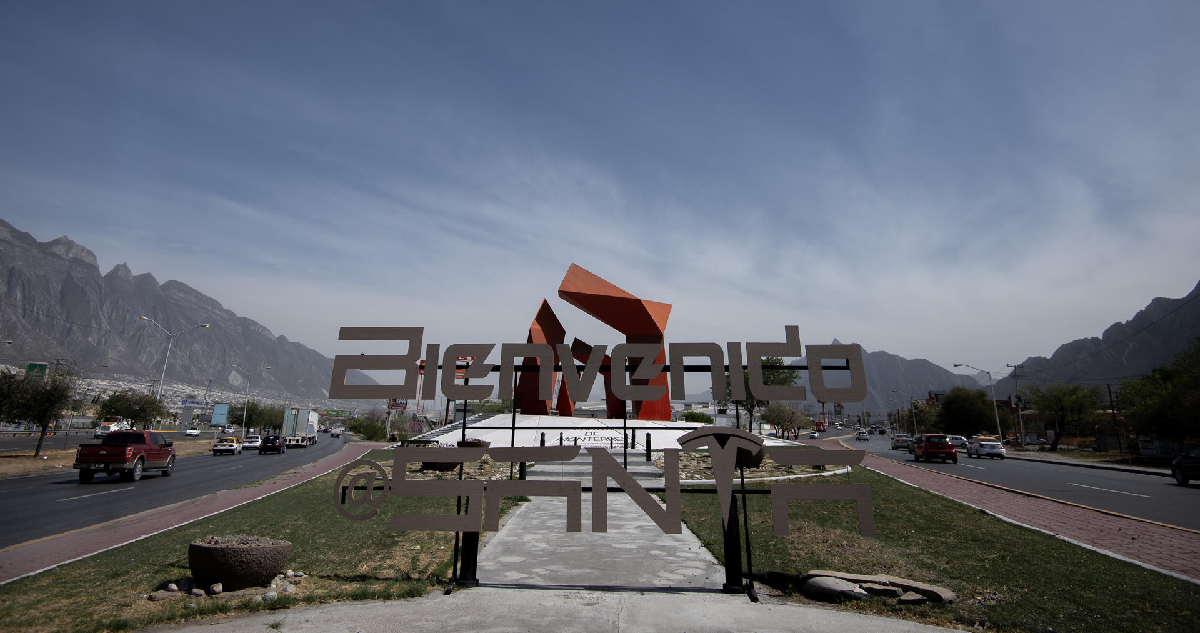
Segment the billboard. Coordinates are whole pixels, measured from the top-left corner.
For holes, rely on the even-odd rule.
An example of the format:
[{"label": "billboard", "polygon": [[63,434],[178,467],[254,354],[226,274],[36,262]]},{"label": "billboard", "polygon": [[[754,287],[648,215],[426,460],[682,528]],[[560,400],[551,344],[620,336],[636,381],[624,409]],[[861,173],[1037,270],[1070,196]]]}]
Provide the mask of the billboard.
[{"label": "billboard", "polygon": [[387,408],[390,410],[395,410],[404,411],[407,409],[408,401],[405,399],[395,398],[391,398],[387,400]]},{"label": "billboard", "polygon": [[212,426],[217,426],[224,427],[227,422],[229,404],[215,404],[213,407],[213,411],[210,424]]},{"label": "billboard", "polygon": [[36,363],[32,362],[27,364],[26,373],[25,375],[26,379],[41,381],[45,379],[48,369],[48,363]]}]

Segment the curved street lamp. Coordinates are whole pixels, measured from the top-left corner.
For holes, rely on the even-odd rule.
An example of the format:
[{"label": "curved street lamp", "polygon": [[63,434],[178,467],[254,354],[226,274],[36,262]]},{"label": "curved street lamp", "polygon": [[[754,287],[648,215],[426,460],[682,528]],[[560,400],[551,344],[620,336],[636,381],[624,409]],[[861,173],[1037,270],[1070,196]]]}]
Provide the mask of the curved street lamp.
[{"label": "curved street lamp", "polygon": [[247,379],[246,400],[246,404],[243,409],[243,414],[242,437],[244,442],[246,431],[247,414],[250,394],[251,376],[256,373],[272,369],[269,365],[250,372],[234,364],[230,364],[230,367],[235,369],[244,374]]},{"label": "curved street lamp", "polygon": [[209,328],[210,324],[205,323],[192,326],[174,333],[170,332],[151,318],[143,315],[141,319],[152,323],[168,335],[169,341],[167,352],[164,361],[164,365],[161,377],[159,383],[159,389],[156,398],[161,401],[167,365],[174,338],[179,335],[194,329],[201,328]]},{"label": "curved street lamp", "polygon": [[992,405],[994,410],[998,433],[998,440],[1003,441],[1004,437],[1000,426],[994,388],[994,381],[991,372],[977,368],[968,364],[962,363],[956,363],[952,366],[957,367],[965,366],[976,371],[985,373],[988,375],[993,399]]}]

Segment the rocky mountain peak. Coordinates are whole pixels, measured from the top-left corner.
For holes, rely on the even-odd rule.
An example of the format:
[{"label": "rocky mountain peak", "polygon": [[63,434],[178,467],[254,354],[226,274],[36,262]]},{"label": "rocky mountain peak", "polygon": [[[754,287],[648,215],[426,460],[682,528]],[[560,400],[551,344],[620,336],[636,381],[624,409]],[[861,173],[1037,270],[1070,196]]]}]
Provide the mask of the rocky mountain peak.
[{"label": "rocky mountain peak", "polygon": [[115,266],[104,276],[105,280],[114,279],[119,279],[132,281],[133,277],[132,272],[126,263],[124,262]]},{"label": "rocky mountain peak", "polygon": [[93,267],[98,267],[98,262],[94,253],[87,248],[74,242],[66,236],[62,236],[54,240],[41,245],[44,250],[58,255],[66,259],[77,259],[82,261]]}]

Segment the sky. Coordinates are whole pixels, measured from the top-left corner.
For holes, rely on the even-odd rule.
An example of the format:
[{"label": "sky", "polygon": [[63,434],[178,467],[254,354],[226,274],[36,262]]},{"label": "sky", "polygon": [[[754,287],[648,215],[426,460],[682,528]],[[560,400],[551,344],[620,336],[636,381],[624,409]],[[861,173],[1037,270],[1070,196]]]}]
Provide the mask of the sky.
[{"label": "sky", "polygon": [[0,217],[45,242],[64,234],[95,251],[103,273],[123,261],[136,273],[183,281],[237,313],[326,354],[390,351],[336,340],[339,326],[424,326],[426,343],[520,343],[543,297],[549,300],[570,336],[613,346],[622,336],[556,297],[558,284],[574,262],[640,297],[672,304],[668,342],[783,341],[784,325],[798,325],[804,344],[849,343],[942,364],[965,363],[993,372],[1130,318],[1156,296],[1182,297],[1200,281],[1200,4],[1193,2],[655,2],[111,2],[6,2],[0,8]]}]

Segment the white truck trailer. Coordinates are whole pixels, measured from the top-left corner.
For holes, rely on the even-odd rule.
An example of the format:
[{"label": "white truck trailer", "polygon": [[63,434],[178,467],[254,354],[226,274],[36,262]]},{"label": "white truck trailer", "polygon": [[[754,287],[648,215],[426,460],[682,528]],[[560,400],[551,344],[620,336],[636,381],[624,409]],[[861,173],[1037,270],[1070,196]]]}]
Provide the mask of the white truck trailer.
[{"label": "white truck trailer", "polygon": [[319,415],[317,411],[308,409],[288,408],[285,413],[283,432],[287,447],[306,447],[316,443],[319,424]]}]

